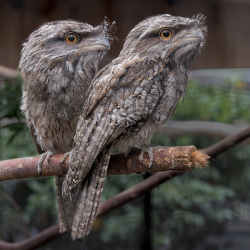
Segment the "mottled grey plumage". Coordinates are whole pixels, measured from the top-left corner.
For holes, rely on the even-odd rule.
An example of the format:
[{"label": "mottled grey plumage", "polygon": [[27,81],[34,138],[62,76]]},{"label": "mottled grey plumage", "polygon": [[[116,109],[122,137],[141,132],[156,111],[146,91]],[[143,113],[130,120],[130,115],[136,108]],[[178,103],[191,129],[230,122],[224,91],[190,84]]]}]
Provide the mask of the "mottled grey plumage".
[{"label": "mottled grey plumage", "polygon": [[[205,42],[206,28],[203,23],[204,18],[201,14],[192,18],[175,17],[165,14],[151,17],[143,21],[133,28],[126,40],[123,48],[118,58],[98,72],[88,89],[86,101],[78,123],[75,138],[76,146],[72,151],[70,167],[63,184],[63,195],[69,194],[83,178],[84,188],[75,215],[72,228],[72,238],[79,238],[89,233],[93,222],[96,217],[104,180],[107,170],[111,147],[116,146],[123,152],[127,152],[134,146],[145,148],[149,145],[151,136],[173,113],[179,101],[185,94],[189,78],[187,66]],[[164,39],[159,36],[165,27],[174,35],[169,39]]]},{"label": "mottled grey plumage", "polygon": [[[71,150],[74,146],[74,138],[76,127],[85,99],[85,94],[90,83],[97,71],[99,63],[110,46],[108,41],[113,39],[109,34],[111,27],[106,20],[100,25],[95,28],[88,24],[73,20],[65,20],[46,23],[30,35],[27,41],[23,46],[21,58],[19,66],[24,76],[25,82],[23,88],[22,109],[26,117],[28,125],[39,153],[43,153],[40,163],[42,163],[44,156],[48,156],[47,159],[54,153],[65,153]],[[63,199],[61,188],[64,176],[56,177],[57,196],[60,230],[62,232],[70,230],[77,200],[78,200],[76,195],[72,201],[67,197]],[[69,34],[73,34],[72,41],[76,35],[76,42],[72,43],[67,39]]]}]

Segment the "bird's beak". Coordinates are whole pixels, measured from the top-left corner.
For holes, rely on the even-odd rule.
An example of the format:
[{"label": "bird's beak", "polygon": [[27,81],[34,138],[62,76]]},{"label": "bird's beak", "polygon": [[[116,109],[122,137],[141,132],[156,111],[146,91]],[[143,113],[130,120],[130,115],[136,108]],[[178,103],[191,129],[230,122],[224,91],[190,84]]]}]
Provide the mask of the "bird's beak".
[{"label": "bird's beak", "polygon": [[102,38],[97,39],[93,40],[90,40],[89,43],[84,46],[84,49],[93,50],[109,50],[110,48],[110,44],[107,39],[102,37]]},{"label": "bird's beak", "polygon": [[185,41],[189,41],[200,42],[204,41],[204,37],[201,31],[200,30],[196,30],[198,31],[193,32],[188,36],[182,39]]}]

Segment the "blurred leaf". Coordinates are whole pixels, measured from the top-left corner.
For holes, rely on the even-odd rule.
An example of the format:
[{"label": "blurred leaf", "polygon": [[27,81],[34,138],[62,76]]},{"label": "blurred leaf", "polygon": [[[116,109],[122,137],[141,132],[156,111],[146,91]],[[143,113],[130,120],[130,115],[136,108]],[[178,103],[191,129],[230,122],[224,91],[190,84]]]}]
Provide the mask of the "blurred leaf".
[{"label": "blurred leaf", "polygon": [[[164,184],[152,191],[153,214],[153,229],[154,249],[186,250],[193,249],[198,245],[205,250],[205,240],[208,236],[222,231],[228,220],[234,220],[239,218],[241,206],[250,201],[250,169],[249,165],[250,148],[249,144],[242,144],[210,160],[210,167],[203,170],[196,170],[191,173],[185,173]],[[203,120],[233,123],[237,120],[250,121],[249,105],[250,101],[250,94],[245,89],[239,78],[233,80],[227,79],[228,84],[227,88],[206,85],[191,81],[184,102],[179,104],[172,118],[176,120]],[[138,199],[115,210],[104,217],[100,218],[98,227],[87,237],[82,241],[85,249],[100,249],[100,244],[105,249],[140,249],[141,237],[143,230],[143,210],[142,197]],[[26,191],[25,202],[22,206],[27,220],[35,232],[52,224],[57,220],[56,201],[54,190],[54,178],[40,178],[24,181],[23,186]],[[29,132],[25,124],[16,122],[1,129],[1,155],[2,159],[22,157],[36,154]],[[22,117],[19,107],[21,96],[21,86],[20,81],[15,87],[9,83],[0,91],[0,119],[7,118],[16,118],[20,121]],[[173,146],[194,145],[198,148],[204,148],[216,142],[220,139],[206,136],[182,136],[170,140],[164,134],[156,133],[153,139],[153,144]],[[133,174],[128,176],[107,176],[102,197],[103,201],[135,185],[144,179],[140,174]],[[60,237],[56,242],[54,247],[47,246],[40,249],[73,249],[73,243],[69,239],[67,247],[64,240]],[[8,210],[8,216],[15,218],[12,211],[0,206],[1,213],[5,216]],[[8,237],[15,241],[16,234],[9,230]],[[1,228],[5,228],[6,222],[0,220]],[[6,143],[12,138],[11,145]]]}]

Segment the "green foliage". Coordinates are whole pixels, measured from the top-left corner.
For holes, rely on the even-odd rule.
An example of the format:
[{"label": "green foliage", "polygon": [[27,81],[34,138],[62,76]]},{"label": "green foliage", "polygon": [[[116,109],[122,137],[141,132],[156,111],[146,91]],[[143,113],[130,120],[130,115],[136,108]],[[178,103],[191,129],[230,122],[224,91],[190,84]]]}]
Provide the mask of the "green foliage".
[{"label": "green foliage", "polygon": [[22,90],[22,80],[21,76],[19,76],[14,83],[7,80],[4,83],[2,89],[1,87],[0,96],[0,120],[4,119],[8,119],[15,118],[15,121],[8,124],[3,127],[8,129],[11,133],[8,143],[12,142],[13,139],[20,134],[26,129],[26,126],[22,121],[23,116],[20,110],[19,106],[20,106]]},{"label": "green foliage", "polygon": [[[0,195],[0,212],[2,216],[0,216],[0,237],[11,241],[24,236],[25,229],[23,219],[32,229],[33,225],[38,230],[46,228],[57,220],[56,203],[54,189],[54,177],[49,178],[31,179],[24,181],[18,181],[14,180],[0,184],[4,192],[8,193],[10,197],[13,197],[21,207],[23,214],[22,216],[14,209],[10,202]],[[21,77],[18,77],[15,82],[5,81],[0,85],[0,121],[4,121],[6,124],[0,128],[0,160],[32,156],[37,154],[34,144],[30,135],[22,113],[20,109],[20,105],[22,90],[22,81]],[[1,231],[2,227],[5,229]]]},{"label": "green foliage", "polygon": [[[162,185],[152,191],[152,208],[153,227],[152,232],[154,249],[194,249],[198,245],[205,249],[205,240],[208,236],[222,231],[227,221],[238,218],[238,210],[234,207],[249,200],[250,178],[249,158],[250,148],[249,144],[241,144],[211,160],[210,167],[204,170],[198,169],[191,173],[185,173]],[[241,90],[235,82],[228,81],[228,88],[220,88],[215,86],[203,85],[191,80],[184,102],[180,103],[172,118],[176,120],[199,120],[232,123],[238,120],[250,121],[250,114],[249,110],[250,98],[249,91]],[[143,229],[143,197],[138,199],[117,209],[103,218],[98,219],[91,234],[80,243],[72,243],[69,239],[61,238],[42,249],[71,249],[78,244],[84,249],[98,249],[101,244],[103,249],[138,249],[141,244]],[[46,178],[23,181],[14,181],[9,185],[3,186],[4,190],[14,197],[22,209],[25,216],[26,221],[32,229],[37,231],[53,223],[57,220],[55,205],[53,178]],[[1,149],[1,159],[21,157],[35,154],[35,150],[25,125],[17,125],[1,128],[1,145],[5,147]],[[10,86],[9,82],[1,91],[0,106],[0,119],[16,117],[20,122],[22,118],[20,111],[16,111],[20,101],[21,86]],[[153,139],[153,144],[173,146],[194,145],[198,148],[205,148],[220,139],[207,136],[182,136],[170,140],[164,134],[156,133]],[[103,201],[144,180],[141,175],[133,174],[129,176],[108,176],[102,197]],[[9,231],[8,237],[0,231],[0,237],[15,240],[15,236]],[[0,228],[6,225],[0,216]],[[13,219],[16,218],[13,210],[7,210],[13,212]],[[4,207],[0,205],[1,213]],[[8,143],[12,136],[12,142]],[[5,200],[4,206],[8,206]],[[17,190],[22,191],[21,195]],[[11,218],[12,213],[8,212]]]},{"label": "green foliage", "polygon": [[190,81],[189,85],[184,102],[180,103],[171,119],[174,120],[193,120],[214,121],[226,123],[231,123],[238,119],[243,120],[250,121],[250,114],[249,110],[250,96],[248,91],[244,90],[239,90],[236,84],[229,83],[227,88],[222,88],[215,86],[206,85],[202,85],[195,81]]},{"label": "green foliage", "polygon": [[22,78],[18,76],[15,83],[11,83],[13,82],[7,80],[3,83],[3,87],[1,88],[0,97],[0,119],[7,118],[16,118],[20,120],[22,117],[21,112],[19,108],[21,99],[22,89]]},{"label": "green foliage", "polygon": [[[197,170],[192,173],[185,173],[170,181],[163,184],[158,188],[153,191],[153,229],[154,249],[166,248],[171,249],[194,249],[196,245],[204,242],[207,236],[222,230],[226,222],[237,218],[237,211],[231,204],[245,203],[250,197],[248,191],[250,187],[250,180],[249,161],[250,149],[249,145],[238,145],[238,146],[220,155],[216,160],[212,159],[210,163],[210,167],[205,170]],[[212,86],[202,85],[192,81],[189,86],[184,103],[180,103],[172,119],[179,120],[205,120],[231,123],[239,119],[249,121],[250,117],[249,109],[250,99],[249,91],[238,91],[232,83],[225,89]],[[127,248],[140,244],[141,237],[142,217],[140,213],[143,209],[140,201],[136,201],[129,205],[126,205],[105,218],[101,232],[102,240],[111,239],[105,248],[120,249],[111,243],[113,236]],[[210,138],[207,136],[181,136],[171,140],[162,134],[156,133],[153,139],[153,144],[158,145],[178,146],[185,145],[194,145],[199,148],[204,148],[214,143],[220,139],[216,138]],[[109,193],[117,193],[134,185],[135,179],[138,184],[142,177],[135,175],[129,176],[109,176],[108,180],[105,184],[104,194],[107,198]],[[133,224],[129,218],[129,213],[134,213]],[[126,234],[126,241],[124,241],[122,234],[123,231],[130,232]],[[119,226],[121,233],[117,233]],[[135,233],[138,237],[133,237]],[[137,226],[135,230],[135,222]]]},{"label": "green foliage", "polygon": [[41,182],[36,179],[29,180],[27,183],[28,188],[31,190],[31,194],[29,195],[26,203],[24,208],[24,212],[26,216],[26,220],[30,223],[38,217],[44,215],[42,214],[47,214],[46,216],[54,218],[56,218],[57,214],[56,209],[57,211],[55,200],[55,183],[54,178],[44,178]]},{"label": "green foliage", "polygon": [[20,75],[16,80],[17,81],[12,82],[7,80],[3,82],[0,86],[0,121],[5,122],[1,128],[0,126],[0,160],[29,156],[34,155],[36,151],[35,150],[32,140],[29,134],[28,129],[24,121],[23,115],[20,109],[20,105],[22,92],[22,79]]}]

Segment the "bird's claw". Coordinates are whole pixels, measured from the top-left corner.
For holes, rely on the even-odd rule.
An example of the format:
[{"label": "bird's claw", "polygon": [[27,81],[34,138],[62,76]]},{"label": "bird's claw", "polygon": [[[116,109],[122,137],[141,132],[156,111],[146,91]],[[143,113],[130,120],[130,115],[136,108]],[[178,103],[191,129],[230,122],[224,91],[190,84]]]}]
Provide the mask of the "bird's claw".
[{"label": "bird's claw", "polygon": [[162,148],[159,146],[152,146],[146,145],[141,148],[141,152],[139,156],[139,160],[142,164],[143,162],[143,157],[145,152],[147,152],[149,156],[150,161],[149,163],[149,167],[150,169],[153,163],[154,158],[153,153],[154,149]]},{"label": "bird's claw", "polygon": [[142,150],[141,151],[141,152],[139,156],[139,159],[140,163],[143,163],[143,157],[145,152]]},{"label": "bird's claw", "polygon": [[38,172],[41,176],[42,170],[42,166],[43,162],[45,159],[46,157],[47,162],[50,163],[50,159],[53,154],[53,153],[52,151],[48,151],[40,155],[40,158],[38,162]]},{"label": "bird's claw", "polygon": [[50,163],[50,159],[53,154],[52,152],[49,152],[46,157],[47,162]]},{"label": "bird's claw", "polygon": [[60,167],[63,163],[64,163],[68,156],[69,157],[71,155],[71,151],[67,152],[66,152],[63,157],[59,164]]}]

